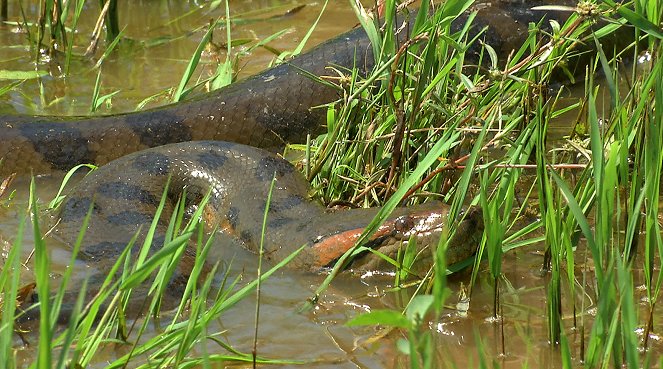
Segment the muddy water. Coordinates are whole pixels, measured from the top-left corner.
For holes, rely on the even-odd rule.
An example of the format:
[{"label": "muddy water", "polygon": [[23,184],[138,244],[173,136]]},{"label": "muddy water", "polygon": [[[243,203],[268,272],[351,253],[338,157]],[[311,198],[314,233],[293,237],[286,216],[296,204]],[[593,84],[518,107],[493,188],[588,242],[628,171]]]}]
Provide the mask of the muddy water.
[{"label": "muddy water", "polygon": [[[211,12],[204,1],[199,7],[194,1],[133,1],[119,9],[119,18],[123,24],[125,40],[118,46],[118,50],[102,64],[102,95],[119,90],[112,100],[112,107],[105,106],[99,113],[133,111],[140,101],[173,86],[177,86],[190,58],[207,28],[209,21],[224,13],[219,10]],[[88,114],[94,85],[98,70],[94,65],[102,55],[104,47],[100,47],[92,59],[74,56],[70,67],[71,75],[64,77],[65,55],[45,56],[36,68],[49,73],[47,77],[23,83],[20,90],[0,97],[0,112],[11,112],[67,115]],[[302,39],[322,8],[321,4],[309,4],[301,11],[290,16],[278,17],[306,2],[288,1],[231,1],[232,39],[236,42],[249,42],[234,49],[232,57],[241,55],[259,40],[286,29],[286,34],[267,45],[274,50],[281,51],[292,50]],[[20,25],[3,25],[0,29],[0,69],[34,70],[34,50],[28,50],[27,35]],[[307,45],[312,46],[352,27],[356,22],[349,6],[332,5],[328,6],[323,22],[317,28]],[[79,56],[85,52],[98,13],[97,2],[86,2],[75,39],[74,53]],[[249,75],[265,68],[275,55],[260,47],[248,57],[242,57],[238,65],[240,77]],[[225,49],[217,53],[206,53],[202,60],[201,79],[216,69],[215,58],[226,59]],[[30,20],[37,20],[38,2],[29,2],[25,9]],[[18,2],[10,2],[9,13],[13,21],[21,21]],[[224,28],[216,31],[213,40],[222,47],[226,40]],[[31,37],[35,38],[35,30],[31,29]],[[162,104],[167,102],[163,99],[155,103]]]},{"label": "muddy water", "polygon": [[[304,360],[308,368],[386,368],[407,366],[407,357],[395,350],[396,341],[406,336],[400,332],[382,332],[367,328],[348,328],[343,323],[359,313],[381,308],[401,309],[408,300],[410,291],[386,294],[392,279],[388,276],[340,276],[320,299],[320,304],[311,312],[298,315],[295,311],[323,280],[323,276],[286,271],[276,275],[263,286],[259,327],[258,354],[269,358]],[[474,290],[468,315],[460,316],[454,308],[461,285],[469,281],[469,273],[462,273],[451,278],[450,287],[453,293],[440,320],[428,323],[435,338],[440,363],[456,367],[478,366],[477,346],[480,339],[491,360],[509,369],[524,366],[550,368],[560,367],[557,349],[547,342],[545,314],[546,278],[541,276],[542,252],[535,246],[511,252],[504,259],[502,289],[502,321],[492,321],[492,283],[483,265]],[[102,66],[102,95],[120,90],[99,112],[104,114],[134,110],[139,101],[177,85],[190,57],[203,34],[206,21],[223,13],[208,10],[192,1],[136,1],[121,3],[120,17],[127,40]],[[0,113],[20,113],[65,115],[88,114],[96,72],[93,60],[77,58],[71,62],[71,76],[63,77],[64,60],[62,56],[54,56],[54,62],[42,62],[35,67],[50,72],[44,78],[24,82],[18,90],[0,96]],[[235,1],[230,4],[234,20],[232,35],[234,39],[259,40],[286,28],[287,34],[269,44],[274,49],[289,50],[295,47],[318,15],[322,4],[293,1]],[[255,299],[245,299],[213,326],[229,344],[241,351],[250,352],[253,343]],[[35,65],[27,47],[27,35],[14,25],[1,25],[0,30],[0,69],[31,70]],[[331,3],[308,44],[312,46],[352,27],[356,21],[346,2]],[[12,187],[18,190],[11,206],[0,208],[0,240],[5,251],[15,235],[27,201],[27,178],[19,178]],[[217,248],[225,260],[234,260],[229,269],[232,276],[242,274],[242,281],[251,281],[256,258],[235,245],[219,244]],[[267,67],[274,55],[263,49],[241,56],[249,47],[248,43],[233,50],[239,56],[240,78]],[[43,201],[50,199],[57,190],[60,178],[43,177],[38,179],[39,198]],[[74,53],[82,54],[95,19],[83,17]],[[126,352],[120,348],[111,348],[98,356],[96,366],[101,367]],[[215,66],[215,58],[226,58],[222,51],[217,55],[205,55],[200,75],[203,79]],[[27,365],[33,354],[32,348],[26,347],[19,352],[19,358]],[[308,6],[292,16],[272,18],[304,3]],[[54,259],[63,266],[67,259],[67,251],[54,250]],[[36,19],[37,5],[30,2],[25,9],[29,19]],[[573,346],[574,354],[578,354],[581,333],[575,331]],[[98,14],[93,2],[87,2],[84,14]],[[11,2],[9,12],[11,19],[19,19],[15,2]],[[218,345],[209,344],[207,352],[226,353]],[[215,42],[223,42],[224,34],[223,30],[215,32]],[[573,327],[570,316],[564,325]],[[166,103],[165,97],[152,104]],[[32,241],[26,231],[26,245]]]}]

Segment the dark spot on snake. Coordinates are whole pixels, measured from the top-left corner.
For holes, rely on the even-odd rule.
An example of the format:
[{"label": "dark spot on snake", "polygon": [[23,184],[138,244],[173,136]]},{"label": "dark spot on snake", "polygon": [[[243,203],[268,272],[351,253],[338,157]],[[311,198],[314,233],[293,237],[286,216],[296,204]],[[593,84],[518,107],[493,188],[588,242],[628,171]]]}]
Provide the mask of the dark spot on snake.
[{"label": "dark spot on snake", "polygon": [[[82,249],[81,249],[79,257],[83,260],[88,261],[96,261],[102,259],[110,259],[117,258],[126,248],[129,242],[129,237],[126,242],[117,241],[103,241],[92,245],[86,246]],[[157,235],[152,240],[152,242],[149,247],[151,255],[162,248],[165,240],[164,235]],[[138,253],[143,246],[143,237],[139,237],[133,245],[131,251],[134,254]]]},{"label": "dark spot on snake", "polygon": [[[392,235],[383,235],[368,241],[363,245],[367,248],[378,250],[385,244],[385,241]],[[359,255],[363,255],[365,254],[361,254]]]},{"label": "dark spot on snake", "polygon": [[181,123],[181,117],[169,113],[165,110],[154,110],[156,111],[145,112],[144,118],[139,127],[133,127],[135,133],[139,136],[141,143],[149,147],[161,146],[170,143],[189,141],[192,139],[191,134],[187,126]]},{"label": "dark spot on snake", "polygon": [[208,193],[210,189],[208,185],[202,186],[196,183],[190,183],[186,185],[185,184],[184,189],[186,197],[186,204],[190,206],[193,205],[199,205],[202,201],[207,193]]},{"label": "dark spot on snake", "polygon": [[240,236],[240,240],[246,244],[252,244],[253,242],[253,237],[251,232],[247,230],[245,230],[241,232]]},{"label": "dark spot on snake", "polygon": [[409,216],[399,216],[394,222],[394,230],[397,232],[403,233],[407,232],[414,227],[414,220]]},{"label": "dark spot on snake", "polygon": [[150,152],[143,152],[135,157],[132,166],[138,170],[142,172],[154,175],[165,175],[169,172],[170,164],[170,159],[166,155],[158,153]]},{"label": "dark spot on snake", "polygon": [[[92,203],[92,198],[87,197],[78,198],[74,197],[67,200],[63,206],[60,215],[62,221],[65,222],[76,221],[81,219],[86,216],[88,212]],[[98,212],[99,208],[97,204],[93,204],[93,212]]]},{"label": "dark spot on snake", "polygon": [[298,206],[307,202],[307,201],[304,197],[297,195],[291,195],[283,199],[278,201],[279,207],[284,210],[288,209],[292,209],[294,207]]},{"label": "dark spot on snake", "polygon": [[285,226],[285,225],[293,222],[294,220],[291,218],[285,217],[281,217],[283,218],[277,218],[269,219],[268,222],[268,227],[271,228],[279,228]]},{"label": "dark spot on snake", "polygon": [[104,259],[116,257],[121,254],[125,247],[126,247],[126,243],[120,242],[103,241],[96,244],[85,246],[80,252],[80,258],[87,261],[95,261],[104,258]]},{"label": "dark spot on snake", "polygon": [[[26,124],[18,125],[22,135],[29,139],[33,144],[34,150],[42,155],[44,159],[54,168],[62,170],[66,170],[70,169],[73,163],[95,163],[95,155],[91,153],[88,147],[88,140],[82,136],[81,131],[75,128],[69,127],[59,123],[40,123],[38,124]],[[43,132],[49,132],[46,136]]]},{"label": "dark spot on snake", "polygon": [[163,246],[164,242],[166,242],[166,236],[165,236],[161,234],[159,235],[157,235],[152,238],[152,245],[160,247]]},{"label": "dark spot on snake", "polygon": [[299,232],[301,232],[307,227],[308,223],[304,222],[302,222],[296,227],[296,231]]},{"label": "dark spot on snake", "polygon": [[104,182],[99,185],[97,192],[101,195],[112,199],[137,201],[141,203],[156,205],[158,205],[159,201],[153,194],[137,185],[132,185],[121,182]]},{"label": "dark spot on snake", "polygon": [[208,150],[210,151],[200,153],[197,158],[197,161],[201,163],[204,167],[210,170],[214,170],[219,168],[225,164],[227,157],[218,152],[214,150]]},{"label": "dark spot on snake", "polygon": [[[283,199],[272,200],[269,205],[269,213],[276,213],[284,211],[289,210],[306,202],[306,200],[302,196],[296,195],[291,195]],[[267,204],[266,202],[262,204],[260,211],[264,214],[265,207]]]},{"label": "dark spot on snake", "polygon": [[129,210],[116,214],[108,216],[107,219],[110,223],[117,225],[137,225],[149,223],[152,221],[152,216],[136,211]]},{"label": "dark spot on snake", "polygon": [[172,276],[168,284],[167,292],[169,296],[173,296],[174,297],[178,296],[182,296],[184,292],[189,279],[190,275],[186,273],[182,273],[182,271],[176,270]]},{"label": "dark spot on snake", "polygon": [[239,209],[236,207],[230,207],[226,216],[227,219],[232,228],[235,229],[237,228],[239,215]]},{"label": "dark spot on snake", "polygon": [[[156,235],[152,238],[152,241],[149,246],[149,250],[150,250],[149,254],[152,254],[163,248],[165,241],[165,236],[162,234]],[[138,241],[135,243],[132,249],[132,253],[138,253],[143,245],[142,238],[139,238],[140,242]]]},{"label": "dark spot on snake", "polygon": [[157,235],[153,237],[150,249],[154,251],[155,250],[161,249],[164,245],[165,241],[165,236],[163,235]]},{"label": "dark spot on snake", "polygon": [[260,159],[256,171],[256,177],[259,181],[264,182],[271,181],[275,172],[277,178],[293,173],[295,170],[292,165],[286,161],[272,156],[265,156]]}]

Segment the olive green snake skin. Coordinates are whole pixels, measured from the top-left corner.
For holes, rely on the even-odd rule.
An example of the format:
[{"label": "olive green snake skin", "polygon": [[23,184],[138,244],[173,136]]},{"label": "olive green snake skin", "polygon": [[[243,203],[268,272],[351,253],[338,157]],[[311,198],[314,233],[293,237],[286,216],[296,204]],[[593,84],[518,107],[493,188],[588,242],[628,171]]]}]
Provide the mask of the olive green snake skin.
[{"label": "olive green snake skin", "polygon": [[[314,272],[331,265],[350,248],[375,214],[376,209],[328,210],[307,197],[308,184],[289,162],[266,150],[278,150],[289,142],[300,142],[309,134],[317,134],[327,111],[313,108],[337,100],[339,91],[309,77],[325,75],[328,66],[344,69],[356,68],[363,75],[374,67],[371,46],[363,30],[356,29],[320,45],[309,52],[245,80],[191,100],[146,111],[102,117],[38,117],[17,115],[0,117],[0,156],[4,161],[0,169],[0,176],[16,173],[46,173],[56,170],[66,170],[79,163],[107,164],[79,183],[57,213],[53,236],[70,245],[74,242],[86,214],[91,210],[91,217],[79,258],[96,267],[98,275],[105,275],[132,237],[140,229],[139,240],[144,238],[167,182],[169,198],[175,202],[184,188],[191,203],[199,201],[211,188],[210,223],[251,250],[257,251],[269,187],[274,176],[276,183],[268,213],[265,246],[267,259],[280,261],[303,245],[308,245],[288,266]],[[432,250],[446,227],[448,207],[442,204],[396,209],[373,236],[367,245],[394,259],[412,234],[418,238],[418,254],[423,269],[431,264]],[[527,22],[540,20],[541,14],[529,10],[530,4],[519,3],[497,5],[479,13],[475,22],[479,26],[501,24],[501,28],[491,27],[485,41],[505,54],[522,43],[527,33]],[[475,251],[483,229],[481,213],[473,210],[458,223],[454,238],[448,242],[447,262],[453,263],[471,256]],[[379,269],[391,266],[372,253],[365,253],[348,267],[360,269]],[[155,253],[163,243],[163,224],[153,244]]]}]

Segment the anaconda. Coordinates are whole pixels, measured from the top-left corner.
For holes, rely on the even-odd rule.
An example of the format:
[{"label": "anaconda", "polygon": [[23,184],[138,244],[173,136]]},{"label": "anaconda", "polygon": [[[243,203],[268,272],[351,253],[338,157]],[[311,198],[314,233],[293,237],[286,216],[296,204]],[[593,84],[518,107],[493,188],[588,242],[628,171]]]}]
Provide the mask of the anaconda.
[{"label": "anaconda", "polygon": [[[157,207],[165,193],[165,207],[158,221],[147,256],[152,256],[167,245],[166,233],[173,210],[184,190],[190,220],[201,199],[209,194],[209,199],[201,217],[208,226],[218,230],[215,242],[227,243],[217,238],[226,237],[257,254],[261,244],[265,260],[277,262],[299,251],[286,267],[294,270],[317,272],[332,266],[347,251],[353,247],[366,226],[378,212],[377,208],[334,211],[308,198],[309,184],[298,170],[286,160],[265,150],[240,144],[220,141],[198,141],[166,145],[137,152],[116,160],[84,178],[53,215],[54,227],[49,240],[75,245],[84,219],[89,216],[89,224],[76,259],[84,265],[81,278],[88,279],[86,300],[96,295],[117,262],[125,264],[122,254],[132,244],[130,262],[135,261],[147,236]],[[414,276],[424,276],[434,259],[435,248],[442,234],[446,234],[449,206],[439,203],[428,204],[396,209],[364,245],[365,249],[353,258],[348,266],[357,271],[394,269],[390,263],[368,251],[372,249],[398,262],[411,237],[415,236],[414,262],[403,267]],[[480,209],[472,208],[464,214],[460,214],[452,237],[447,244],[446,262],[453,264],[474,254],[483,233],[483,221]],[[197,252],[184,244],[183,253],[168,283],[166,304],[179,300],[189,279]],[[58,320],[63,323],[70,319],[80,290],[70,288],[64,296]],[[128,309],[140,310],[147,292],[146,283],[135,288]],[[20,321],[25,322],[39,317],[39,309],[33,307],[21,314]],[[221,260],[205,258],[207,268]],[[263,216],[267,208],[267,221],[263,239]]]},{"label": "anaconda", "polygon": [[[35,173],[68,168],[80,162],[102,163],[121,157],[87,178],[74,190],[58,215],[59,221],[54,234],[66,242],[72,244],[87,210],[92,209],[92,217],[80,256],[104,275],[134,233],[147,228],[166,182],[170,177],[172,198],[186,188],[186,193],[196,199],[211,188],[213,197],[209,207],[215,223],[220,225],[224,233],[239,240],[251,249],[256,249],[270,181],[275,172],[277,186],[270,205],[266,241],[267,257],[278,261],[302,245],[308,245],[290,265],[299,269],[316,270],[330,265],[351,246],[376,210],[329,212],[307,198],[307,185],[288,163],[269,153],[255,148],[221,141],[226,140],[272,149],[282,147],[283,143],[301,140],[306,134],[318,132],[324,111],[312,108],[338,99],[338,91],[310,79],[307,74],[323,75],[326,66],[331,65],[341,68],[356,68],[364,74],[374,66],[371,48],[363,30],[357,29],[321,45],[310,52],[239,83],[189,101],[143,112],[91,118],[63,118],[10,116],[0,118],[0,155],[5,161],[0,174],[31,170]],[[447,208],[443,205],[429,207],[399,209],[378,231],[369,244],[388,256],[394,257],[398,246],[412,234],[419,237],[420,252],[430,258],[429,246],[436,244],[446,219]],[[492,24],[502,16],[512,19],[516,29],[501,35],[492,28],[487,39],[502,53],[524,40],[527,21],[537,21],[541,15],[509,2],[479,13],[478,24]],[[447,260],[452,263],[473,254],[482,229],[481,214],[470,211],[449,244]],[[356,259],[354,267],[376,268],[381,258]],[[175,143],[205,139],[217,141]],[[153,246],[160,247],[161,232]],[[157,146],[146,151],[132,152]]]},{"label": "anaconda", "polygon": [[[327,66],[343,70],[356,69],[364,75],[374,67],[374,59],[368,38],[363,30],[358,28],[322,44],[310,51],[285,63],[269,69],[252,77],[190,100],[149,110],[108,116],[86,117],[59,117],[12,115],[0,116],[0,156],[4,161],[0,168],[0,176],[12,173],[45,173],[55,170],[66,170],[80,163],[104,164],[114,159],[142,149],[178,142],[201,140],[220,140],[236,142],[277,151],[287,143],[302,142],[308,134],[319,134],[326,110],[313,108],[337,100],[340,95],[339,90],[314,80],[309,77],[328,75]],[[548,17],[562,20],[569,16],[570,12],[540,11],[531,10],[531,6],[547,4],[546,0],[533,0],[526,2],[501,1],[478,4],[471,36],[486,27],[485,39],[502,57],[520,47],[528,35],[528,22],[541,22],[544,30],[548,24],[541,19]],[[468,19],[468,14],[463,14],[452,24],[455,29],[462,27]],[[478,50],[469,50],[467,54],[468,64],[476,63]],[[397,36],[403,39],[407,37],[408,27],[403,27]],[[559,0],[554,5],[575,5],[575,1]]]},{"label": "anaconda", "polygon": [[[260,246],[264,212],[268,211],[263,247],[265,259],[280,261],[303,245],[307,245],[288,266],[299,270],[316,271],[332,266],[341,255],[354,246],[358,236],[377,213],[377,208],[333,211],[309,199],[307,181],[289,162],[265,150],[223,141],[199,141],[166,145],[127,155],[100,169],[81,181],[56,214],[58,224],[51,236],[73,245],[86,215],[90,211],[90,220],[79,258],[93,266],[96,273],[105,275],[138,230],[140,234],[135,244],[139,248],[149,228],[162,195],[166,191],[168,200],[153,244],[156,250],[163,245],[163,235],[174,205],[184,188],[188,204],[196,205],[209,191],[211,196],[204,213],[207,222],[217,226],[222,234],[238,241],[251,251],[257,252]],[[435,203],[397,209],[373,235],[367,245],[396,260],[399,248],[407,243],[410,236],[417,236],[418,265],[410,269],[411,273],[425,273],[433,258],[432,246],[437,244],[446,222],[448,209],[446,205]],[[472,209],[463,219],[449,244],[448,261],[453,264],[474,254],[482,231],[481,213]],[[355,258],[351,267],[359,270],[385,269],[381,258],[368,256]],[[275,184],[270,193],[272,179]]]}]

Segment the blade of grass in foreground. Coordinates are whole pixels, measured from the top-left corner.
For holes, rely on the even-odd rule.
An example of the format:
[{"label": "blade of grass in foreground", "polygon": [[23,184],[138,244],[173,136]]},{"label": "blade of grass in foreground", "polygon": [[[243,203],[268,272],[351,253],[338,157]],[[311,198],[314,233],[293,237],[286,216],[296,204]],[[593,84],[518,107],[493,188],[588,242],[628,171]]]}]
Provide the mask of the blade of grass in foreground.
[{"label": "blade of grass in foreground", "polygon": [[[186,330],[190,328],[189,321],[185,320],[176,324],[171,325],[168,330],[135,347],[131,354],[128,354],[116,360],[107,367],[109,369],[123,368],[132,356],[141,356],[147,354],[155,350],[160,350],[164,352],[160,354],[158,352],[151,355],[161,355],[177,348],[174,344],[183,339]],[[213,320],[218,319],[222,312],[233,306],[238,302],[247,297],[257,286],[258,280],[254,280],[231,295],[224,299],[215,301],[212,306],[208,307],[199,317],[197,327],[201,328],[206,326]],[[288,263],[302,251],[306,246],[306,244],[292,254],[261,275],[260,280],[263,281],[269,277],[278,270]],[[211,362],[220,360],[233,361],[252,361],[251,355],[247,355],[243,357],[230,355],[212,355],[207,359]],[[260,359],[257,362],[288,363],[293,363],[293,361],[284,361]],[[205,330],[199,329],[197,334],[202,334]],[[194,362],[200,362],[195,359],[190,359]],[[198,260],[198,262],[204,262],[204,260]],[[197,337],[198,340],[203,337]]]},{"label": "blade of grass in foreground", "polygon": [[224,62],[219,64],[217,68],[216,75],[212,79],[211,85],[213,90],[217,89],[230,84],[232,81],[232,69],[231,52],[232,48],[231,27],[231,21],[229,4],[228,0],[224,0],[225,5],[226,19],[225,27],[226,25],[226,41],[227,47],[226,54],[226,58]]},{"label": "blade of grass in foreground", "polygon": [[258,331],[260,314],[261,292],[261,284],[262,264],[265,252],[264,249],[265,235],[267,230],[268,218],[274,187],[277,179],[276,172],[274,172],[270,185],[264,209],[258,258],[256,293],[256,304],[254,319],[255,319],[254,323],[255,327],[254,330],[253,351],[252,349],[253,364],[255,367],[257,358]]},{"label": "blade of grass in foreground", "polygon": [[23,241],[23,235],[26,218],[22,217],[20,222],[16,231],[16,237],[14,241],[0,273],[0,287],[2,290],[2,299],[0,302],[0,311],[2,311],[2,318],[0,322],[0,364],[7,368],[15,368],[13,343],[14,329],[14,323],[19,285],[20,269],[20,257]]},{"label": "blade of grass in foreground", "polygon": [[200,60],[202,53],[210,39],[220,19],[217,19],[211,23],[207,31],[199,43],[191,58],[183,75],[172,99],[172,102],[177,102],[184,98],[188,92],[185,88],[192,76]]},{"label": "blade of grass in foreground", "polygon": [[37,289],[38,296],[42,296],[39,306],[39,332],[38,357],[36,364],[37,369],[48,369],[52,368],[52,358],[51,354],[54,348],[52,345],[53,340],[53,325],[51,324],[50,293],[49,257],[44,240],[43,240],[39,222],[39,213],[37,204],[34,177],[30,184],[30,209],[33,219],[33,225],[35,245],[34,259]]},{"label": "blade of grass in foreground", "polygon": [[[636,203],[634,214],[641,216],[639,202],[643,201],[646,212],[644,216],[645,232],[643,255],[643,264],[645,283],[647,289],[648,315],[644,337],[644,348],[647,349],[649,345],[650,334],[654,329],[655,309],[660,295],[661,287],[663,283],[663,276],[660,272],[661,256],[663,256],[663,241],[661,235],[661,229],[659,221],[661,174],[663,158],[663,152],[661,139],[663,132],[663,114],[659,107],[646,114],[643,154],[643,183],[642,196]],[[639,98],[645,101],[651,100],[651,95],[649,91],[653,91],[654,106],[663,107],[663,63],[659,62],[652,69],[650,77],[654,84],[651,89],[644,90]],[[636,237],[640,229],[634,227],[628,230],[632,237]],[[640,222],[634,222],[637,226]]]}]

